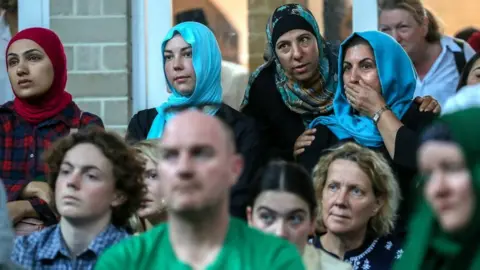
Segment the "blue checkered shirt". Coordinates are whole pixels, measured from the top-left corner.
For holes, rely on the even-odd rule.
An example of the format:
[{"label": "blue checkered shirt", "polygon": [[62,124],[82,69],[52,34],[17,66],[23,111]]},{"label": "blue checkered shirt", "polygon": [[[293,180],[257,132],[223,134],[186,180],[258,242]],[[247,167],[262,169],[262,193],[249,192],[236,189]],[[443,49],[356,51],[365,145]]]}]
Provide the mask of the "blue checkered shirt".
[{"label": "blue checkered shirt", "polygon": [[124,230],[116,227],[111,224],[93,240],[85,251],[75,258],[72,258],[61,234],[60,225],[51,226],[41,231],[33,233],[29,235],[16,238],[11,258],[13,262],[28,269],[38,269],[46,270],[50,269],[61,270],[74,270],[93,269],[97,259],[106,249],[130,235]]}]

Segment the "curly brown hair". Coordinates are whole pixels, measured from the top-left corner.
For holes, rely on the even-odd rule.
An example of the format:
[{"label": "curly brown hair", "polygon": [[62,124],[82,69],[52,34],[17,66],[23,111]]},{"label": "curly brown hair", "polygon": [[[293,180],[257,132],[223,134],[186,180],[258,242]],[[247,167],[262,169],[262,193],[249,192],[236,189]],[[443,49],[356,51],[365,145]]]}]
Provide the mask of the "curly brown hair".
[{"label": "curly brown hair", "polygon": [[112,217],[111,224],[122,227],[128,225],[128,220],[139,208],[145,192],[145,187],[143,181],[144,164],[136,151],[126,145],[123,139],[115,133],[106,131],[96,127],[92,127],[67,136],[57,141],[45,152],[44,157],[49,169],[47,177],[50,187],[55,191],[56,182],[64,157],[67,152],[78,144],[87,143],[91,144],[97,147],[113,165],[113,176],[116,181],[115,188],[125,196],[125,201],[120,205],[112,209]]}]

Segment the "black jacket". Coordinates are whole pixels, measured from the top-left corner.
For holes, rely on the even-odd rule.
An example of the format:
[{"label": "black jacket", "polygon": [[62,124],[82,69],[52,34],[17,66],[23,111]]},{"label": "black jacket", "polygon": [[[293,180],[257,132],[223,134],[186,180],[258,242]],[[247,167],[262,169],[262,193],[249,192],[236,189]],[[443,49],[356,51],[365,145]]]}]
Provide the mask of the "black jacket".
[{"label": "black jacket", "polygon": [[[230,210],[231,215],[244,219],[246,218],[246,207],[248,203],[250,187],[253,181],[254,176],[257,171],[265,162],[263,145],[254,120],[237,111],[225,104],[224,103],[215,116],[220,118],[231,127],[234,132],[237,151],[244,157],[244,169],[236,185],[234,185],[231,191]],[[157,114],[157,110],[153,108],[151,109],[143,110],[134,115],[129,124],[126,137],[127,142],[134,143],[146,139],[150,128]]]}]

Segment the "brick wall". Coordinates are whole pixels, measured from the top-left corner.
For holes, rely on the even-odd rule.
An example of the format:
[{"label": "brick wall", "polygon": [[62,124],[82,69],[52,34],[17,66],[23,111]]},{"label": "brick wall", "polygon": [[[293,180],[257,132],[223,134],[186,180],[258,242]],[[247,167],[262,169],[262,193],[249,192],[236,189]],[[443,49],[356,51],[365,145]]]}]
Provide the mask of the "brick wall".
[{"label": "brick wall", "polygon": [[130,73],[128,68],[129,60],[129,17],[128,13],[130,0],[50,0],[50,26],[60,37],[64,44],[67,56],[69,74],[67,88],[81,109],[99,115],[108,129],[124,134],[130,117]]}]

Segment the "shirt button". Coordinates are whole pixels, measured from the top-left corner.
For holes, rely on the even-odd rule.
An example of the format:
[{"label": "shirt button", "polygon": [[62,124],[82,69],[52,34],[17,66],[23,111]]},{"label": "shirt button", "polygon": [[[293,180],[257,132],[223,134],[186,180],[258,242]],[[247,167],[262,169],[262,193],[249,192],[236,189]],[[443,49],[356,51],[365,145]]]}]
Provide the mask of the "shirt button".
[{"label": "shirt button", "polygon": [[34,158],[34,154],[30,154],[30,158]]}]

